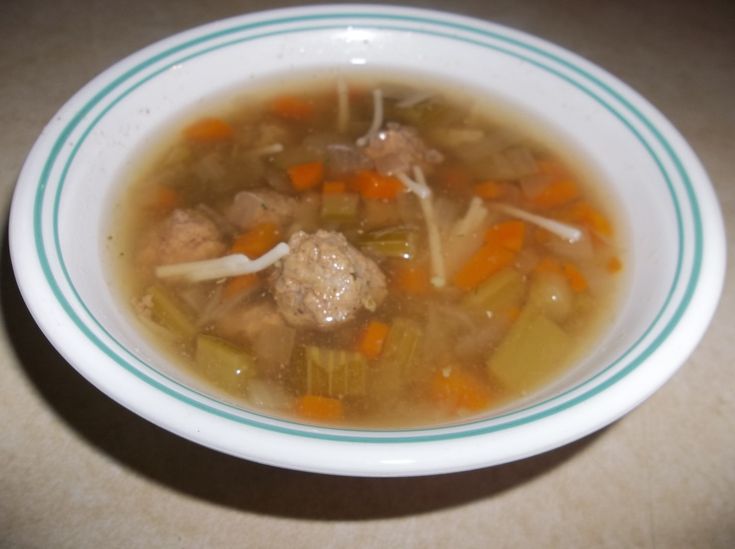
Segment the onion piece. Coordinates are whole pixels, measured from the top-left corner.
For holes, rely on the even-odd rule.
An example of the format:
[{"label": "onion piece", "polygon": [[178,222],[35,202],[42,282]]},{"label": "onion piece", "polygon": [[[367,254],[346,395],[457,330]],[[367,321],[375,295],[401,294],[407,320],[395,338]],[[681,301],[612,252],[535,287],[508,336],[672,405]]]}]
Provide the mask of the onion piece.
[{"label": "onion piece", "polygon": [[243,254],[233,254],[213,259],[181,263],[156,267],[155,273],[158,278],[180,277],[190,282],[196,282],[230,277],[257,272],[267,268],[289,253],[290,249],[286,243],[281,242],[263,255],[253,261]]},{"label": "onion piece", "polygon": [[415,193],[418,197],[426,225],[429,245],[432,275],[431,282],[436,288],[444,287],[446,283],[446,273],[441,241],[432,200],[432,192],[425,180],[423,172],[419,166],[413,167],[415,181],[402,172],[396,175],[410,192]]},{"label": "onion piece", "polygon": [[553,233],[560,238],[571,243],[575,243],[582,239],[583,233],[581,229],[568,224],[534,214],[507,204],[495,203],[491,206],[501,212],[536,225]]},{"label": "onion piece", "polygon": [[373,90],[373,117],[371,125],[367,133],[363,136],[357,139],[356,144],[361,147],[367,145],[371,138],[378,133],[383,123],[383,99],[382,90],[378,88]]}]

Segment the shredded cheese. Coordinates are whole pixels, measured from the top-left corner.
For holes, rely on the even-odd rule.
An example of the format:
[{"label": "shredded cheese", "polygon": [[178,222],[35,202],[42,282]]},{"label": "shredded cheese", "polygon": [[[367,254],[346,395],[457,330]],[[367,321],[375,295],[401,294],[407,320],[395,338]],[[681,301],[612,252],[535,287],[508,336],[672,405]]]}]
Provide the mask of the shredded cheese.
[{"label": "shredded cheese", "polygon": [[373,90],[373,117],[371,125],[367,133],[363,136],[357,139],[357,145],[361,147],[367,145],[371,138],[378,133],[383,123],[383,97],[381,89],[378,88]]},{"label": "shredded cheese", "polygon": [[583,233],[579,228],[551,219],[540,216],[515,207],[507,204],[497,203],[491,205],[497,210],[501,212],[536,225],[551,232],[570,243],[578,242],[582,238]]},{"label": "shredded cheese", "polygon": [[196,282],[208,280],[213,280],[257,272],[266,269],[285,256],[291,251],[286,243],[281,242],[263,255],[253,261],[243,254],[233,254],[213,259],[181,263],[156,267],[155,273],[158,278],[180,277],[190,282]]}]

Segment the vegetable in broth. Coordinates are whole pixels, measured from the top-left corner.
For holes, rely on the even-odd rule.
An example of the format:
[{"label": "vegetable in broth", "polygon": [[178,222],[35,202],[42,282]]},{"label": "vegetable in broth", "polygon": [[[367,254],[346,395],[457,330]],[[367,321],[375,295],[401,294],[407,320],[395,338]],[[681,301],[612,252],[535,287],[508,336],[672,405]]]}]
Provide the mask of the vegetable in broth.
[{"label": "vegetable in broth", "polygon": [[481,99],[471,101],[438,85],[372,76],[316,84],[298,80],[286,87],[264,87],[227,110],[217,111],[217,106],[182,125],[138,175],[130,177],[113,234],[121,249],[122,284],[144,331],[175,356],[184,368],[243,406],[287,418],[330,425],[384,428],[445,424],[491,413],[533,393],[565,372],[594,341],[610,311],[624,264],[611,211],[590,179],[526,127],[508,122]]}]

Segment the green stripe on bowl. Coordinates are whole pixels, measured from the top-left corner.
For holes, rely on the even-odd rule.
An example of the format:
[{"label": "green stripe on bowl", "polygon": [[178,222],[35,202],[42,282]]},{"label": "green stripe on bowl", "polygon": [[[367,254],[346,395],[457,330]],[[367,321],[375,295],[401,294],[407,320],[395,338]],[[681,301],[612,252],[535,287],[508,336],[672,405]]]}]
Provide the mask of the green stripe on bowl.
[{"label": "green stripe on bowl", "polygon": [[[479,435],[527,424],[553,415],[587,400],[624,378],[653,353],[676,327],[691,300],[699,278],[702,253],[702,227],[699,206],[688,175],[674,148],[651,121],[621,93],[576,64],[540,47],[486,28],[432,18],[382,13],[357,12],[284,17],[235,26],[194,38],[150,57],[118,76],[87,101],[63,129],[56,140],[42,171],[34,204],[34,229],[37,254],[48,284],[65,312],[84,335],[113,361],[138,378],[167,395],[205,412],[231,421],[290,435],[348,442],[421,442]],[[162,374],[130,353],[112,337],[86,307],[73,284],[63,259],[58,231],[59,204],[66,176],[80,147],[100,120],[121,101],[136,89],[173,66],[215,50],[278,35],[344,28],[344,23],[334,25],[335,21],[350,21],[350,26],[381,30],[409,31],[489,49],[519,59],[571,84],[601,105],[624,125],[646,150],[658,167],[668,187],[677,220],[678,252],[675,276],[663,306],[644,334],[622,355],[594,377],[554,397],[525,409],[464,425],[460,429],[443,427],[404,430],[400,436],[388,436],[380,431],[359,435],[344,429],[306,429],[299,424],[254,413],[245,414],[236,407],[217,401],[218,407],[199,400],[214,401],[211,397],[197,392]],[[651,143],[638,131],[631,120],[641,124],[654,136],[654,141],[663,148],[682,182],[691,208],[694,230],[693,267],[680,302],[666,325],[646,348],[637,351],[638,346],[658,328],[662,318],[673,305],[672,300],[681,280],[685,245],[681,206],[677,199],[672,179]],[[42,233],[42,210],[52,170],[63,158],[65,144],[75,131],[82,132],[65,161],[53,201],[53,232],[55,252],[76,304],[82,308],[96,327],[117,349],[96,335],[77,314],[53,275]],[[627,359],[630,363],[608,378],[596,383]],[[605,98],[605,93],[624,107],[620,111]],[[257,33],[218,42],[228,37],[253,31]],[[102,109],[90,122],[85,121],[97,108]],[[579,80],[565,74],[561,68],[571,71]],[[157,376],[164,378],[170,386],[158,380]],[[457,35],[458,30],[473,37]],[[565,398],[583,389],[580,395]],[[504,45],[488,43],[488,39]]]}]

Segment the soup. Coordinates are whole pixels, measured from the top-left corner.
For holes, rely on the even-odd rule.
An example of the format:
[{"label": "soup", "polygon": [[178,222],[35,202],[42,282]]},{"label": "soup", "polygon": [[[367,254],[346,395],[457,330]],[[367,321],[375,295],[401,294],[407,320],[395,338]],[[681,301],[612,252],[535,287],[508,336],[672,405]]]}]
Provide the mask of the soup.
[{"label": "soup", "polygon": [[298,80],[248,91],[247,97],[217,101],[176,127],[127,181],[112,235],[124,292],[142,329],[191,373],[203,379],[217,392],[245,407],[288,419],[342,426],[381,427],[424,426],[460,421],[499,409],[546,386],[561,375],[593,344],[612,306],[623,263],[612,216],[592,181],[551,145],[538,139],[531,126],[504,121],[500,110],[431,82],[409,85],[389,77],[359,77],[317,83]]}]

